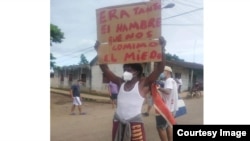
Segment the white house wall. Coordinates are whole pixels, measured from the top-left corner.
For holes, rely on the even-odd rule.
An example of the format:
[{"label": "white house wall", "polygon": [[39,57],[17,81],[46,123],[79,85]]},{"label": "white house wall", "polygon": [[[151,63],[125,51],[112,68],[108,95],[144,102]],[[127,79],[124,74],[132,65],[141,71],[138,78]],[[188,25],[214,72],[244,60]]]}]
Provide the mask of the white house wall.
[{"label": "white house wall", "polygon": [[[76,83],[79,78],[72,78],[72,80],[70,83],[68,76],[65,76],[64,74],[64,81],[60,81],[60,77],[62,77],[57,73],[55,73],[53,78],[50,78],[50,86],[54,88],[58,88],[69,89],[73,83]],[[86,78],[86,83],[81,86],[80,89],[84,91],[88,91],[90,88],[90,78],[88,75]]]},{"label": "white house wall", "polygon": [[[93,90],[97,91],[95,92],[108,93],[108,89],[107,84],[103,83],[102,76],[103,74],[99,66],[100,65],[95,65],[91,67],[92,75],[92,81],[91,86],[92,84],[92,90]],[[108,65],[110,70],[112,70],[112,72],[118,76],[122,76],[123,69],[122,64],[110,64]]]},{"label": "white house wall", "polygon": [[[92,81],[91,86],[92,84],[92,90],[103,93],[108,93],[107,84],[101,82],[103,81],[102,75],[102,71],[100,69],[99,65],[95,65],[91,67],[92,73]],[[181,89],[181,91],[185,91],[188,90],[189,86],[189,69],[181,67],[175,66],[171,66],[173,71],[173,76],[176,73],[181,73],[181,78],[183,83]],[[121,64],[110,64],[108,65],[111,71],[112,70],[116,75],[121,76],[122,76],[123,68]],[[149,71],[148,73],[150,73]]]},{"label": "white house wall", "polygon": [[[90,73],[86,73],[86,84],[80,88],[83,90],[86,91],[92,90],[91,91],[99,93],[108,93],[108,89],[107,84],[103,83],[103,75],[99,65],[94,65],[92,66],[91,67],[91,71]],[[173,75],[176,73],[181,73],[181,76],[183,84],[181,88],[181,91],[184,91],[189,90],[190,85],[191,85],[189,76],[190,70],[187,68],[177,66],[173,65],[174,66],[171,66],[173,71]],[[51,77],[50,79],[51,87],[56,88],[62,88],[69,89],[71,85],[71,83],[69,83],[68,79],[69,78],[64,76],[64,80],[62,83],[60,80],[60,76],[57,71],[52,79]],[[123,64],[110,64],[108,65],[110,69],[110,70],[116,74],[118,76],[122,76],[123,70]],[[151,65],[149,64],[145,66],[143,66],[144,68],[144,72],[147,76],[149,73],[153,66],[152,62]],[[72,82],[74,82],[78,79],[75,78],[74,77]],[[91,76],[90,74],[91,72]]]},{"label": "white house wall", "polygon": [[59,88],[59,77],[55,76],[52,78],[50,78],[50,86],[55,88]]},{"label": "white house wall", "polygon": [[188,90],[189,86],[189,70],[188,69],[184,69],[181,74],[183,75],[181,75],[182,83],[183,83],[181,89],[181,91],[185,91]]}]

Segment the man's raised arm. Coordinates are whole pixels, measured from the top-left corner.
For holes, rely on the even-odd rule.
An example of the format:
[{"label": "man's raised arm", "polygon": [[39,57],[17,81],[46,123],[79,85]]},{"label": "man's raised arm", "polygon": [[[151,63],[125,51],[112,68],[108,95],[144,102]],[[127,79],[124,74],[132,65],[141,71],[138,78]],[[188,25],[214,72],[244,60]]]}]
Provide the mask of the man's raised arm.
[{"label": "man's raised arm", "polygon": [[[107,64],[99,64],[100,69],[101,69],[104,74],[109,80],[110,81],[114,82],[115,83],[120,86],[122,79],[114,74],[109,68]],[[94,47],[97,52],[97,58],[98,56],[98,50],[100,45],[99,41],[96,41],[95,45]]]},{"label": "man's raised arm", "polygon": [[152,73],[151,73],[147,79],[147,82],[145,83],[150,83],[150,84],[156,81],[159,76],[164,70],[165,65],[166,65],[165,50],[166,41],[165,40],[163,37],[160,37],[159,40],[160,46],[161,44],[162,52],[162,61],[158,62],[155,62],[154,65],[154,69]]}]

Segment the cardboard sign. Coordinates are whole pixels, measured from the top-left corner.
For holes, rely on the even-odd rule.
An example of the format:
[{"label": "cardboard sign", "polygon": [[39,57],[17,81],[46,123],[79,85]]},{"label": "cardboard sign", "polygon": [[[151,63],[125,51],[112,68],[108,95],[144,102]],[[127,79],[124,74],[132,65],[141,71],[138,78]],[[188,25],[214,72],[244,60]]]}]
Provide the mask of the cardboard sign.
[{"label": "cardboard sign", "polygon": [[97,35],[98,40],[101,44],[98,51],[98,60],[99,64],[107,64],[130,63],[148,62],[155,61],[161,61],[161,47],[157,39],[161,36],[161,5],[160,1],[151,1],[149,2],[137,3],[133,4],[118,6],[108,7],[99,9],[98,8],[96,12],[97,16]]}]

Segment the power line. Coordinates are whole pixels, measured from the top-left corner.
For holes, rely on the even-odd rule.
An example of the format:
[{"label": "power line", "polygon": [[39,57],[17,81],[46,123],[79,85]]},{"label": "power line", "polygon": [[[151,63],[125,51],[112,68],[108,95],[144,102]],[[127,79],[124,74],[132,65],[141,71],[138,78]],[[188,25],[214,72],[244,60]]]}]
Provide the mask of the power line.
[{"label": "power line", "polygon": [[69,52],[68,52],[65,54],[61,54],[61,55],[56,57],[56,58],[60,58],[65,56],[69,56],[76,53],[77,52],[85,50],[83,49],[79,49],[81,50],[77,50]]},{"label": "power line", "polygon": [[67,56],[71,56],[73,54],[77,53],[81,51],[89,50],[90,49],[94,47],[92,46],[90,47],[89,47],[82,49],[73,51],[75,52],[68,53],[61,55],[58,57],[55,58],[59,58]]},{"label": "power line", "polygon": [[[69,52],[68,53],[75,52],[76,50],[79,50],[79,48],[76,49],[75,50],[72,50]],[[51,50],[55,49],[55,48],[51,48]],[[59,46],[58,48],[60,48]],[[57,48],[57,47],[56,47]]]},{"label": "power line", "polygon": [[182,4],[183,0],[182,2],[178,1],[175,1],[175,2],[180,4],[186,6],[194,8],[198,8],[194,6],[189,4],[183,3]]},{"label": "power line", "polygon": [[[83,52],[79,54],[74,55],[69,58],[64,58],[66,59],[61,60],[58,62],[56,63],[66,62],[71,60],[67,60],[70,59],[79,57],[79,59],[81,54],[85,54],[89,52],[94,50],[94,48],[93,47],[89,47],[88,50],[86,48],[85,52]],[[58,59],[58,58],[57,57],[57,59]]]},{"label": "power line", "polygon": [[165,18],[161,19],[163,20],[172,18],[176,17],[187,14],[201,10],[203,10],[203,8],[199,8],[194,10],[193,10],[183,13],[176,15]]},{"label": "power line", "polygon": [[59,63],[71,61],[73,61],[70,59],[74,58],[78,58],[79,57],[80,59],[80,55],[78,54],[74,56],[73,56],[70,58],[64,59],[57,62],[56,61],[57,65]]},{"label": "power line", "polygon": [[162,24],[162,25],[175,26],[203,26],[203,24]]}]

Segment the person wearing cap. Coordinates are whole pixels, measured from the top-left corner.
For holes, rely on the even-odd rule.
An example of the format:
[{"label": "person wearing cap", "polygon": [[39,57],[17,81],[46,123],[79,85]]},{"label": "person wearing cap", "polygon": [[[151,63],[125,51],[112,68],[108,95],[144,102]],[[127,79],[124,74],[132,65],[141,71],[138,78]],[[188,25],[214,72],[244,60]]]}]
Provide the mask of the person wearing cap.
[{"label": "person wearing cap", "polygon": [[[109,68],[107,64],[99,64],[100,68],[106,77],[111,81],[117,84],[119,88],[117,99],[117,107],[113,119],[112,137],[112,141],[129,141],[135,140],[146,141],[146,137],[145,133],[144,124],[142,118],[141,112],[143,104],[146,94],[150,92],[150,87],[157,79],[164,69],[165,63],[166,63],[165,56],[165,48],[166,42],[164,38],[160,36],[159,41],[160,46],[161,44],[162,53],[161,55],[162,61],[155,63],[155,67],[153,71],[146,77],[142,78],[143,68],[140,63],[132,63],[123,65],[123,75],[124,76],[120,77],[114,74]],[[95,47],[97,52],[100,44],[97,40]]]},{"label": "person wearing cap", "polygon": [[[159,87],[158,89],[161,93],[162,98],[165,103],[165,104],[169,109],[172,113],[174,117],[175,113],[178,109],[177,103],[178,99],[178,92],[177,85],[176,81],[172,78],[172,71],[171,67],[167,66],[165,66],[163,74],[165,76],[164,81],[164,87]],[[167,121],[164,118],[164,117],[159,114],[156,114],[156,124],[158,133],[160,137],[161,141],[173,141],[173,128],[169,126],[168,125]]]}]

